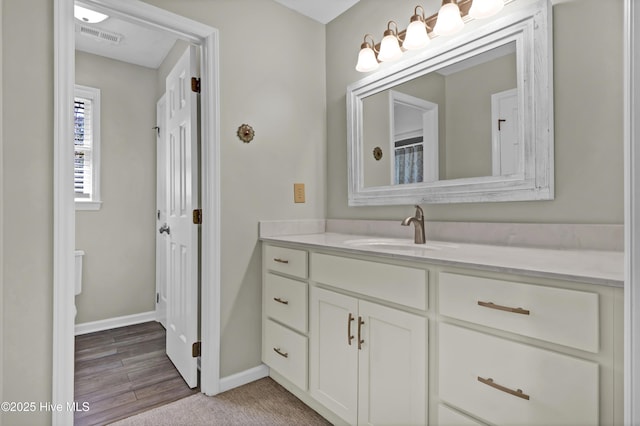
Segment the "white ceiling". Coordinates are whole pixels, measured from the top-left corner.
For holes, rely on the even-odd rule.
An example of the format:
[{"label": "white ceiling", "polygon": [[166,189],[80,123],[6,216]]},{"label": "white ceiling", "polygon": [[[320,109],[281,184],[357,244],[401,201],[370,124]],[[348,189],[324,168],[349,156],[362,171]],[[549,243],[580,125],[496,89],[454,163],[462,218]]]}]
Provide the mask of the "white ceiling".
[{"label": "white ceiling", "polygon": [[323,24],[326,24],[356,4],[360,0],[273,0],[287,7],[313,19]]},{"label": "white ceiling", "polygon": [[[94,24],[86,24],[76,20],[76,49],[82,51],[154,69],[158,68],[175,43],[177,39],[168,33],[144,27],[138,24],[133,24],[126,21],[111,17],[100,23]],[[100,30],[121,36],[120,42],[116,43],[82,33],[81,26]]]},{"label": "white ceiling", "polygon": [[[170,34],[154,29],[148,28],[119,19],[111,17],[100,23],[94,24],[86,24],[76,20],[76,49],[82,51],[150,68],[157,69],[160,65],[177,39]],[[273,0],[321,23],[326,24],[358,2],[360,0]],[[80,31],[80,25],[115,34],[121,37],[120,43],[116,43],[89,35]],[[86,7],[80,0],[78,3]]]}]

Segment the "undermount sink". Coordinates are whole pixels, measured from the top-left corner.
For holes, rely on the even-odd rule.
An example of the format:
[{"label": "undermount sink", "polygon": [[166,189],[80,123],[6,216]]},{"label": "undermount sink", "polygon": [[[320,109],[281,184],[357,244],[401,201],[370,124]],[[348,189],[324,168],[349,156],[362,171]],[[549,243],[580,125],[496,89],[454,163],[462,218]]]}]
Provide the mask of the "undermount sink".
[{"label": "undermount sink", "polygon": [[415,244],[412,240],[408,239],[380,238],[365,238],[361,239],[346,240],[344,244],[352,247],[388,250],[413,252],[418,251],[428,251],[441,250],[445,248],[454,248],[456,245],[439,243]]}]

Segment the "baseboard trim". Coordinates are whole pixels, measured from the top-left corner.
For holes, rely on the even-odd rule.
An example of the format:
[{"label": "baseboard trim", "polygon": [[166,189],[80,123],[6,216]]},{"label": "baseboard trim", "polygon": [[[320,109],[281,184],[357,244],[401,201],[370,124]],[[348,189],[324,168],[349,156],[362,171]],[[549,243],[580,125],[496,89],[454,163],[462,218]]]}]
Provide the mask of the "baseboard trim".
[{"label": "baseboard trim", "polygon": [[269,376],[269,367],[264,364],[255,367],[229,376],[224,377],[220,379],[220,392],[224,392],[243,385],[247,384],[265,377]]},{"label": "baseboard trim", "polygon": [[156,312],[154,311],[147,312],[136,314],[118,317],[102,320],[78,324],[75,325],[75,335],[81,335],[131,325],[152,321],[156,321]]}]

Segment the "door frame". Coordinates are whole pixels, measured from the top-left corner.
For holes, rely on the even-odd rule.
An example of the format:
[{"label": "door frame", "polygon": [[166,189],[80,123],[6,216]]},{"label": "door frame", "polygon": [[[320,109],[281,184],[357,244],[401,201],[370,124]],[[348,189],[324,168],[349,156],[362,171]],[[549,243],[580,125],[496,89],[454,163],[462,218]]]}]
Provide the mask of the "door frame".
[{"label": "door frame", "polygon": [[[170,32],[182,39],[200,46],[202,50],[201,67],[201,204],[203,212],[201,256],[208,261],[201,264],[201,337],[202,345],[201,368],[201,391],[209,396],[220,392],[220,181],[219,46],[219,35],[217,29],[167,11],[138,0],[83,0],[87,5],[107,13]],[[72,111],[75,76],[75,38],[73,8],[74,0],[54,0],[54,145],[53,278],[53,340],[52,403],[64,406],[74,401],[74,284],[75,210],[73,188],[73,146]],[[52,425],[67,425],[73,423],[73,411],[52,411]]]},{"label": "door frame", "polygon": [[624,0],[624,44],[623,51],[624,63],[623,67],[624,79],[624,187],[625,205],[624,209],[625,243],[624,325],[624,425],[640,425],[640,406],[638,402],[640,397],[640,30],[640,8],[634,0]]}]

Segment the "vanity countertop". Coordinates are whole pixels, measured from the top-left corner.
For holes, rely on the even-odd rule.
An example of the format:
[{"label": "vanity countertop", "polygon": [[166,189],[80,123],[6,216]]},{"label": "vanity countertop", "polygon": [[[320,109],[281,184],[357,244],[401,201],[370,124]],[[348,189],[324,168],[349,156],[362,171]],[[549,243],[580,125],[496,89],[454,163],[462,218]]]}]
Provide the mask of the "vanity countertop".
[{"label": "vanity countertop", "polygon": [[483,270],[573,281],[609,286],[622,287],[624,282],[624,253],[619,251],[573,250],[564,250],[461,243],[452,243],[436,241],[427,241],[426,247],[412,247],[409,240],[403,241],[404,247],[394,243],[402,240],[359,235],[332,233],[315,233],[311,234],[260,237],[263,242],[292,244],[298,246],[317,249],[330,249],[355,254],[379,256],[412,261],[421,260],[434,264],[473,268]]}]

